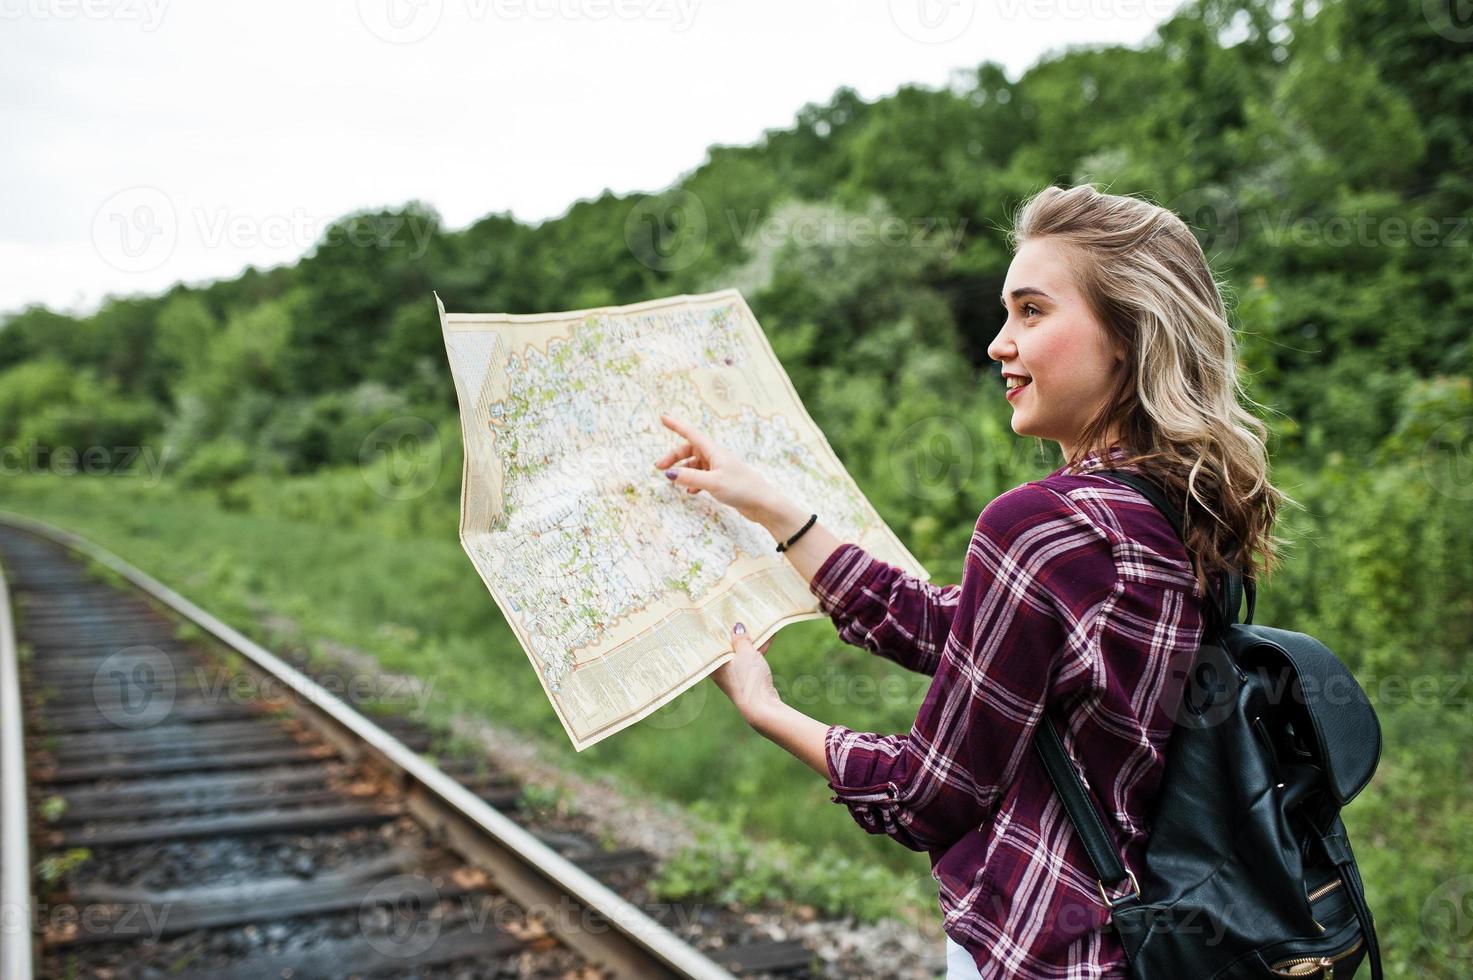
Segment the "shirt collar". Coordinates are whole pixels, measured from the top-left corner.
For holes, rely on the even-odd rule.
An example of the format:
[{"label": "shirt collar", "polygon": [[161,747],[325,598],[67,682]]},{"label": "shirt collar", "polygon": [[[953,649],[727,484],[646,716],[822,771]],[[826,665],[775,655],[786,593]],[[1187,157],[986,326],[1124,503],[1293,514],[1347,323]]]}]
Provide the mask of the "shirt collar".
[{"label": "shirt collar", "polygon": [[[1107,468],[1111,468],[1111,464],[1132,454],[1126,448],[1118,444],[1113,444],[1105,450],[1092,450],[1084,455],[1078,462],[1076,471],[1086,471]],[[1059,475],[1064,473],[1070,468],[1067,463],[1054,471],[1053,475]]]}]

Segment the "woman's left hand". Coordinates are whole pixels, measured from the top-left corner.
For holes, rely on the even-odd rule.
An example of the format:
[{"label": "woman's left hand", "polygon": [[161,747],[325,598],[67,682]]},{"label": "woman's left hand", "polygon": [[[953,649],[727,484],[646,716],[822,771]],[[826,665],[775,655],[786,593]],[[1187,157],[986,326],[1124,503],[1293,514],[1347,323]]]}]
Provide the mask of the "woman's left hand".
[{"label": "woman's left hand", "polygon": [[774,686],[770,667],[765,658],[771,640],[756,649],[739,622],[740,632],[734,627],[732,637],[734,653],[732,659],[713,672],[711,676],[747,720],[751,721],[756,712],[781,700]]}]

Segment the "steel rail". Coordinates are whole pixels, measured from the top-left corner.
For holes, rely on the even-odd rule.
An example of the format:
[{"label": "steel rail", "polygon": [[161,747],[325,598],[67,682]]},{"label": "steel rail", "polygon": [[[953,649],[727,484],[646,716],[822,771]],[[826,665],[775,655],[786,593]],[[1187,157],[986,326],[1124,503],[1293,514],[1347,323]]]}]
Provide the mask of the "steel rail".
[{"label": "steel rail", "polygon": [[32,980],[34,939],[31,926],[33,903],[30,887],[27,786],[24,757],[25,747],[19,682],[18,655],[8,584],[0,567],[0,976],[10,980]]},{"label": "steel rail", "polygon": [[733,975],[484,801],[321,686],[232,627],[117,556],[81,536],[27,516],[0,510],[0,521],[62,545],[116,573],[148,595],[188,619],[244,658],[250,667],[292,691],[291,708],[340,748],[347,758],[376,766],[400,781],[409,812],[429,829],[445,834],[452,846],[487,871],[494,883],[573,950],[622,980],[677,978],[684,980],[735,980]]}]

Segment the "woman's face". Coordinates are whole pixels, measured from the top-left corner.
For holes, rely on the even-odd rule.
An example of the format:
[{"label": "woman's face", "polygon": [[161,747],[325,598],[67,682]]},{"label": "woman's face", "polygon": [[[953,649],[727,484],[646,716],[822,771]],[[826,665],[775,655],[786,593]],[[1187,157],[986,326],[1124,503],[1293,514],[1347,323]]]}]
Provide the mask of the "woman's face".
[{"label": "woman's face", "polygon": [[1112,345],[1077,287],[1065,259],[1066,247],[1045,238],[1025,241],[1013,258],[1004,284],[1002,298],[1008,317],[987,350],[989,357],[1001,363],[1002,374],[1022,375],[1029,383],[1007,397],[1012,407],[1011,425],[1016,434],[1058,441],[1068,459],[1081,429],[1103,405],[1112,388],[1114,376],[1124,362],[1124,350]]}]

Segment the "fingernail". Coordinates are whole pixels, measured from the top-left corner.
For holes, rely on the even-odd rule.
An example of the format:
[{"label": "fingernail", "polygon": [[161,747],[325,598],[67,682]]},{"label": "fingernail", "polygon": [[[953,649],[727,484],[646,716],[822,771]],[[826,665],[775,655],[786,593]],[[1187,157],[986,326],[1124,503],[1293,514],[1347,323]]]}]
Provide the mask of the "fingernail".
[{"label": "fingernail", "polygon": [[746,629],[743,623],[737,622],[732,629],[734,634],[742,635],[746,633]]},{"label": "fingernail", "polygon": [[677,478],[677,472],[674,468],[665,470],[665,474],[668,479],[673,480]]}]

